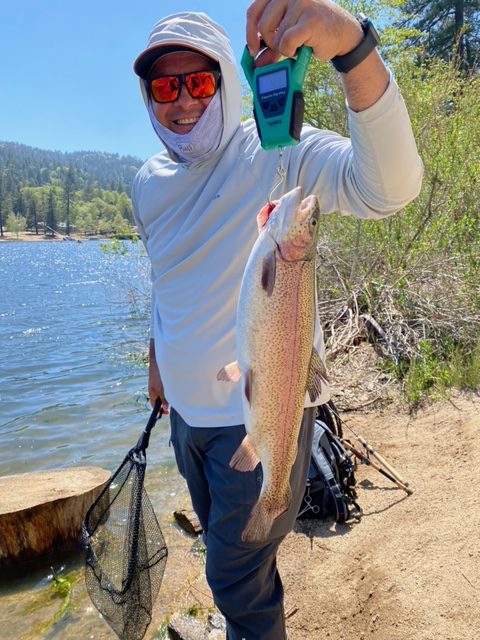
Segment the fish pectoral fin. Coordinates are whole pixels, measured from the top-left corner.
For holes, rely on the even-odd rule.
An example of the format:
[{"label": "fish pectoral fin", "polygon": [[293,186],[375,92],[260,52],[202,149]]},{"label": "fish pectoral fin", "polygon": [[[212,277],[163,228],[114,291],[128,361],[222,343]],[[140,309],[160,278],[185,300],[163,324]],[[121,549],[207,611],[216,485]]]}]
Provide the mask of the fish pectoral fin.
[{"label": "fish pectoral fin", "polygon": [[238,471],[245,472],[254,470],[260,461],[260,459],[252,442],[248,434],[247,434],[232,457],[229,464],[230,467]]},{"label": "fish pectoral fin", "polygon": [[276,251],[271,251],[268,255],[263,258],[261,279],[261,283],[262,289],[266,292],[269,297],[272,295],[274,289],[276,273]]},{"label": "fish pectoral fin", "polygon": [[312,352],[307,380],[307,389],[311,402],[313,402],[322,395],[322,385],[327,384],[329,380],[325,364],[319,355],[316,349],[313,349]]},{"label": "fish pectoral fin", "polygon": [[224,366],[217,374],[217,380],[227,382],[238,382],[241,377],[241,372],[237,360]]}]

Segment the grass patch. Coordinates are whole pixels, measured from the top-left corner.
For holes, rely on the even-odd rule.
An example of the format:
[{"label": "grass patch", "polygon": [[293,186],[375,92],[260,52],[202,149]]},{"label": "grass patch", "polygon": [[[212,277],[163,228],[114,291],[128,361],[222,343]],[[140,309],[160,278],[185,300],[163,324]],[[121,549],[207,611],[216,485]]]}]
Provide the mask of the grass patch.
[{"label": "grass patch", "polygon": [[161,623],[157,629],[152,637],[152,640],[168,640],[169,636],[168,631],[168,627],[170,616],[165,616]]},{"label": "grass patch", "polygon": [[448,340],[439,346],[425,340],[419,343],[420,354],[409,361],[402,361],[396,364],[389,360],[384,361],[380,367],[384,371],[395,376],[403,385],[403,390],[410,409],[418,408],[425,399],[436,399],[448,396],[449,390],[454,388],[463,391],[477,391],[480,387],[480,339],[473,348],[453,344]]},{"label": "grass patch", "polygon": [[477,391],[480,387],[480,339],[474,349],[466,353],[459,349],[453,354],[450,364],[450,378],[451,386],[464,390]]}]

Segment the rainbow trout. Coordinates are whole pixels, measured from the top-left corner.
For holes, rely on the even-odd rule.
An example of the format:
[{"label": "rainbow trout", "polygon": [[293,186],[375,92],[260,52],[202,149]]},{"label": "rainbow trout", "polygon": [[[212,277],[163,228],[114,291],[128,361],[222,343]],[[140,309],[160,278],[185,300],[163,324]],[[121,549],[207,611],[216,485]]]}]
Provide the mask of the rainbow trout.
[{"label": "rainbow trout", "polygon": [[216,375],[219,381],[242,381],[244,416],[247,436],[231,459],[230,466],[240,471],[252,471],[261,460],[263,471],[263,482],[260,495],[242,534],[243,541],[265,541],[268,537],[274,520],[289,509],[292,493],[288,479],[297,454],[297,442],[303,415],[305,392],[313,402],[320,394],[327,377],[325,367],[313,345],[315,318],[315,260],[319,221],[319,204],[316,196],[302,197],[302,189],[298,187],[280,198],[272,212],[269,204],[258,213],[259,236],[248,259],[241,286],[237,309],[237,361],[227,365]]}]

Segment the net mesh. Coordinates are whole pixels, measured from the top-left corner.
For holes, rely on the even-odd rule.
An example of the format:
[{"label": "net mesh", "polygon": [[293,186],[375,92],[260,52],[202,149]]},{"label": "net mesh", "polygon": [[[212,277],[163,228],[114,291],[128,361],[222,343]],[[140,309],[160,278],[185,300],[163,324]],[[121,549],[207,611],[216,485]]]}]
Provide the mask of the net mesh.
[{"label": "net mesh", "polygon": [[132,449],[97,500],[93,504],[85,517],[83,533],[86,550],[86,586],[93,603],[121,640],[142,640],[152,619],[152,609],[162,581],[167,558],[167,547],[151,503],[144,488],[146,464],[145,452]]}]

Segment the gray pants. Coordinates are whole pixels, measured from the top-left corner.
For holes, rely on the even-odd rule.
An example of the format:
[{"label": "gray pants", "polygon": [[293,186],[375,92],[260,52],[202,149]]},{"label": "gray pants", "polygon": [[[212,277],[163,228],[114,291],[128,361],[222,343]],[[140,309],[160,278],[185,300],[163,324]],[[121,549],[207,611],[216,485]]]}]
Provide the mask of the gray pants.
[{"label": "gray pants", "polygon": [[283,606],[283,589],[276,565],[276,554],[280,543],[293,527],[304,492],[309,465],[315,412],[314,408],[305,410],[298,442],[298,454],[290,476],[293,498],[289,510],[275,521],[269,540],[263,544],[241,542],[241,534],[260,492],[262,481],[261,464],[253,472],[238,472],[229,467],[230,459],[245,436],[244,425],[209,428],[190,427],[175,410],[171,409],[171,440],[174,448],[178,469],[187,482],[193,505],[203,528],[207,547],[206,562],[206,575],[216,605],[225,617],[227,625],[227,640],[284,640],[286,636]]}]

